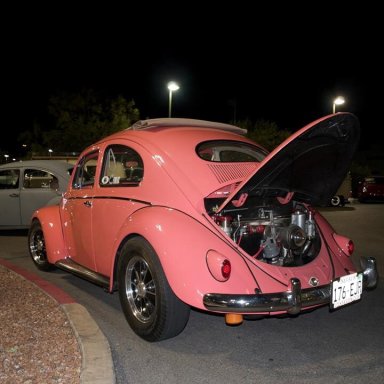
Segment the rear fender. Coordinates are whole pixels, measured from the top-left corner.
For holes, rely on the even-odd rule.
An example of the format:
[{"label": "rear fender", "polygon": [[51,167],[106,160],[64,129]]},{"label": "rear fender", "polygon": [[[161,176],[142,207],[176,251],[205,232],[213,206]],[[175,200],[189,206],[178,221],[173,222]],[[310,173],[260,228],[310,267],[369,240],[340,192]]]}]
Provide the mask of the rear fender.
[{"label": "rear fender", "polygon": [[321,228],[324,229],[328,226],[328,230],[323,230],[322,233],[324,237],[326,244],[335,244],[335,247],[331,248],[339,251],[334,253],[329,253],[332,258],[332,263],[334,270],[334,277],[339,277],[345,275],[346,271],[348,271],[348,273],[352,273],[356,271],[356,268],[352,260],[352,255],[347,255],[340,245],[340,239],[339,244],[335,238],[344,239],[344,243],[347,243],[349,239],[345,237],[338,235],[334,229],[324,217],[318,211],[316,214],[316,220]]},{"label": "rear fender", "polygon": [[54,264],[55,262],[68,256],[67,250],[64,244],[63,232],[62,231],[60,215],[60,206],[56,205],[51,206],[47,206],[35,211],[32,217],[32,221],[37,220],[40,222],[44,235],[45,245],[48,259],[49,263]]},{"label": "rear fender", "polygon": [[[257,285],[244,260],[239,253],[228,245],[212,227],[206,226],[195,218],[179,211],[163,207],[146,207],[137,211],[126,221],[119,234],[120,245],[129,237],[134,235],[143,237],[151,244],[159,258],[166,277],[175,294],[183,301],[193,306],[204,309],[202,302],[203,295],[208,292],[235,293],[254,293]],[[232,272],[228,281],[219,281],[214,278],[207,267],[207,253],[212,250],[218,252],[230,261],[232,268]]]}]

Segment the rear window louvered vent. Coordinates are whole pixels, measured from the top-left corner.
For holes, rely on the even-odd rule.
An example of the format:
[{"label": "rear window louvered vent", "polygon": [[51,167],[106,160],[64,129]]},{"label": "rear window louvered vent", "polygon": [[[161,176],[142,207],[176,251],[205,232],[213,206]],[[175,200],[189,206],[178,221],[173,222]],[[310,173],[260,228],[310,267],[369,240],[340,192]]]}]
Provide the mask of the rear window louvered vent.
[{"label": "rear window louvered vent", "polygon": [[209,164],[208,166],[214,174],[217,179],[220,183],[224,183],[232,180],[241,179],[246,177],[256,169],[256,164],[251,164],[239,163],[237,164]]}]

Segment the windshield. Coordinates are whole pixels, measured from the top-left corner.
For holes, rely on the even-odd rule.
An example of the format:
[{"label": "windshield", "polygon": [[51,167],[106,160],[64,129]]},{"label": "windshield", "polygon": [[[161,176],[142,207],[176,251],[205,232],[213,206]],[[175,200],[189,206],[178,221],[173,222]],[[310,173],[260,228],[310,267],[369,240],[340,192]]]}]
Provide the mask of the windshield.
[{"label": "windshield", "polygon": [[262,148],[238,141],[215,140],[202,143],[196,149],[198,156],[204,160],[215,162],[259,162],[263,160],[268,153],[264,150]]}]

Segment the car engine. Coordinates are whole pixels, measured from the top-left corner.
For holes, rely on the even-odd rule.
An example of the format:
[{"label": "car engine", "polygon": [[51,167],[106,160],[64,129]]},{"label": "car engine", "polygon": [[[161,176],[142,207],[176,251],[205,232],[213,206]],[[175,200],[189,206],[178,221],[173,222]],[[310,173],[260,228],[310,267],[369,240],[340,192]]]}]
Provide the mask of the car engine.
[{"label": "car engine", "polygon": [[321,242],[313,217],[312,211],[299,203],[291,202],[287,204],[267,204],[259,205],[253,208],[238,208],[224,210],[218,214],[214,213],[211,217],[235,243],[251,256],[260,261],[280,266],[300,266],[312,261],[319,253]]}]

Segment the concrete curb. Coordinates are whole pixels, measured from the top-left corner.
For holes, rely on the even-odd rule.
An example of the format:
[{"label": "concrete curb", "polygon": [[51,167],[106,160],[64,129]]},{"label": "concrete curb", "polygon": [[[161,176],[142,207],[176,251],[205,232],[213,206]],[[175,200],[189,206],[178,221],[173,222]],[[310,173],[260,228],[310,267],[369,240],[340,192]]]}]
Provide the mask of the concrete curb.
[{"label": "concrete curb", "polygon": [[81,384],[114,384],[116,381],[113,362],[110,347],[108,341],[86,309],[81,305],[77,303],[63,304],[62,306],[71,324],[79,343],[83,359],[80,380]]}]

